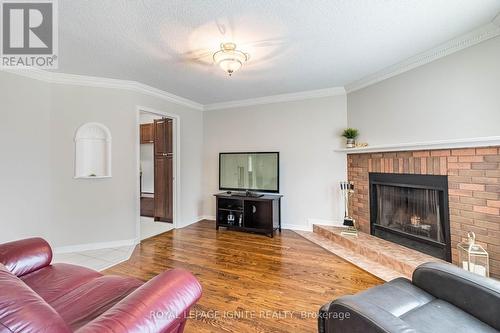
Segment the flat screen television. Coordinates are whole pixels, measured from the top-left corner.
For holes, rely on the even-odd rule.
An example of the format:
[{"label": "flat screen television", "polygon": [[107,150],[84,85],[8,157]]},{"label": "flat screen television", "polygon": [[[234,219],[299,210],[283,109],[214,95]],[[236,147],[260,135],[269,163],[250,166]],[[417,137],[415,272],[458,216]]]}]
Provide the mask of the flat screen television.
[{"label": "flat screen television", "polygon": [[264,192],[275,193],[279,193],[279,152],[233,152],[229,153],[219,153],[219,186],[220,190],[237,191]]}]

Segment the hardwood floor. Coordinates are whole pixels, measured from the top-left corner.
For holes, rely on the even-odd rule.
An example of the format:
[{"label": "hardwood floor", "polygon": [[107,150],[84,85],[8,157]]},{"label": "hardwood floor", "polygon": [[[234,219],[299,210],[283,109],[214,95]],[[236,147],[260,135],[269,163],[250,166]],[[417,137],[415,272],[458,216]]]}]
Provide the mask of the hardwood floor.
[{"label": "hardwood floor", "polygon": [[286,230],[272,238],[264,236],[223,230],[216,231],[214,221],[203,221],[184,228],[171,231],[143,241],[135,250],[130,260],[106,270],[105,274],[123,274],[147,280],[169,268],[184,268],[196,275],[203,287],[203,296],[192,312],[192,318],[187,321],[186,333],[221,332],[265,332],[292,333],[317,332],[317,321],[315,317],[320,306],[329,301],[340,296],[357,292],[381,283],[381,280],[315,245],[292,231]]}]

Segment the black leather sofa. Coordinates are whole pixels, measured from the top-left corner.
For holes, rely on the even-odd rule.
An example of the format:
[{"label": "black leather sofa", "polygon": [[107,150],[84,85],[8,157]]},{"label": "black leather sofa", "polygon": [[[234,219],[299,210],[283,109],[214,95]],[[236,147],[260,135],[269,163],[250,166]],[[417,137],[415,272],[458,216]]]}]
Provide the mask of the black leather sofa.
[{"label": "black leather sofa", "polygon": [[414,272],[411,281],[404,278],[398,278],[384,284],[354,295],[342,297],[325,305],[320,309],[318,327],[320,333],[426,333],[466,333],[499,332],[500,328],[500,281],[482,277],[468,272],[450,264],[442,263],[426,263],[418,267]]}]

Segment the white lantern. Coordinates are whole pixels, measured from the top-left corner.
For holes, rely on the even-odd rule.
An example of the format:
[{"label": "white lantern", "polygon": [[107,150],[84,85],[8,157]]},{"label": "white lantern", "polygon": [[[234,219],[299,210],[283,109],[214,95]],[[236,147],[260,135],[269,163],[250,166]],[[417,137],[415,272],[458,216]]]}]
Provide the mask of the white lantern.
[{"label": "white lantern", "polygon": [[468,238],[467,242],[462,242],[457,245],[459,265],[464,269],[477,274],[484,276],[489,277],[489,256],[483,247],[475,243],[475,236],[474,232],[470,232],[467,234]]}]

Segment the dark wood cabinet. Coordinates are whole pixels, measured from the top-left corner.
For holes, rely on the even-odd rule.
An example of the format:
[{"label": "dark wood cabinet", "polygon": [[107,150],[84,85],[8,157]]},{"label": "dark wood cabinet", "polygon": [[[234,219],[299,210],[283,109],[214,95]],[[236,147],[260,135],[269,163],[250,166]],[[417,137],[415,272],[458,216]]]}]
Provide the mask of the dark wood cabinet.
[{"label": "dark wood cabinet", "polygon": [[155,154],[173,154],[173,141],[172,136],[173,132],[173,123],[172,119],[162,118],[164,119],[159,119],[154,121],[154,134]]},{"label": "dark wood cabinet", "polygon": [[216,229],[223,227],[234,230],[267,234],[272,238],[275,230],[281,231],[281,201],[282,195],[265,195],[260,197],[244,196],[238,196],[233,194],[223,193],[215,194],[216,200]]},{"label": "dark wood cabinet", "polygon": [[155,163],[155,190],[154,215],[157,220],[167,222],[173,222],[173,202],[172,198],[173,190],[173,185],[171,180],[173,176],[173,157],[158,158]]},{"label": "dark wood cabinet", "polygon": [[141,216],[150,217],[154,217],[154,199],[155,198],[151,197],[142,196],[140,200],[140,210]]},{"label": "dark wood cabinet", "polygon": [[140,127],[140,143],[143,144],[150,143],[154,143],[154,124],[150,123],[151,124],[141,124]]},{"label": "dark wood cabinet", "polygon": [[155,220],[173,223],[173,141],[172,136],[173,124],[171,119],[164,118],[154,121],[154,199],[154,212]]}]

